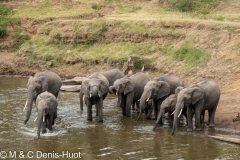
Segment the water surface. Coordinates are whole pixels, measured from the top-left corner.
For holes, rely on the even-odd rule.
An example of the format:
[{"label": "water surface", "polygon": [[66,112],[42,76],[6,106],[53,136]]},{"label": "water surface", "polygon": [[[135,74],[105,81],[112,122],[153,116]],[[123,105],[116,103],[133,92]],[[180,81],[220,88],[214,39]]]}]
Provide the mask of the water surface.
[{"label": "water surface", "polygon": [[[95,115],[92,122],[87,122],[86,117],[86,106],[82,112],[79,107],[79,94],[75,92],[60,92],[58,99],[58,117],[56,123],[53,127],[53,131],[49,131],[45,134],[41,134],[41,139],[37,140],[36,126],[38,125],[33,121],[36,117],[36,110],[34,105],[30,119],[26,125],[23,124],[26,112],[23,111],[27,96],[26,86],[27,82],[27,78],[0,77],[0,153],[1,157],[5,152],[7,157],[12,156],[12,158],[19,159],[20,155],[25,157],[23,158],[44,159],[44,154],[49,159],[56,159],[79,158],[79,152],[82,159],[184,159],[188,160],[197,159],[239,159],[240,155],[240,146],[204,137],[204,135],[222,135],[221,131],[215,130],[211,130],[207,128],[201,132],[186,133],[186,127],[178,128],[174,136],[169,136],[171,129],[166,125],[152,132],[154,121],[144,120],[144,115],[139,122],[136,122],[137,114],[133,113],[131,118],[121,116],[121,109],[114,107],[116,103],[116,97],[108,97],[104,102],[104,124],[98,124]],[[232,137],[237,136],[232,133]],[[14,151],[16,151],[16,155],[13,155]],[[93,114],[96,113],[94,108]]]}]

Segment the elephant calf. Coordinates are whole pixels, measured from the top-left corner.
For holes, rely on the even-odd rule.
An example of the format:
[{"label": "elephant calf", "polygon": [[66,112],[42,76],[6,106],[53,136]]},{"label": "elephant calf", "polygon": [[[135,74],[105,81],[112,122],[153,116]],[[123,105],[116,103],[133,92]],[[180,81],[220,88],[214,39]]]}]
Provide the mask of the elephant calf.
[{"label": "elephant calf", "polygon": [[45,91],[37,96],[36,105],[37,110],[38,114],[37,116],[38,124],[38,128],[37,135],[39,139],[40,137],[40,128],[42,128],[42,133],[45,133],[46,131],[46,127],[50,130],[52,130],[52,125],[54,125],[54,122],[57,117],[57,104],[58,106],[57,100],[55,96],[49,92]]}]

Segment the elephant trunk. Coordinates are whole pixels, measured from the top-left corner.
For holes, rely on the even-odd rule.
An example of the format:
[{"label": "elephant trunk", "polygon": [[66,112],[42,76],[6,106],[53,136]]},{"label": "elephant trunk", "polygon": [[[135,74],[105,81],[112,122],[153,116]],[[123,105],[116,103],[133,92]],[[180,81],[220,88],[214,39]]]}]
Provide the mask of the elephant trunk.
[{"label": "elephant trunk", "polygon": [[27,123],[29,119],[31,114],[32,106],[34,100],[33,96],[29,95],[24,109],[24,111],[26,107],[27,108],[27,112],[26,117],[24,121],[24,125],[25,124]]},{"label": "elephant trunk", "polygon": [[139,108],[140,109],[139,116],[138,115],[137,122],[140,118],[142,113],[145,109],[146,108],[146,104],[149,100],[151,97],[151,92],[144,91],[140,99]]},{"label": "elephant trunk", "polygon": [[114,86],[110,86],[109,89],[109,93],[112,94],[117,94],[116,90]]},{"label": "elephant trunk", "polygon": [[177,127],[178,121],[179,116],[180,116],[183,109],[184,105],[179,103],[180,102],[177,102],[174,113],[173,130],[172,128],[171,136],[172,135],[173,135]]},{"label": "elephant trunk", "polygon": [[155,130],[157,126],[160,122],[160,121],[163,122],[161,120],[162,116],[165,112],[165,108],[161,108],[158,115],[157,119],[154,126],[153,130]]},{"label": "elephant trunk", "polygon": [[43,120],[43,112],[39,112],[38,115],[37,119],[38,121],[38,125],[37,136],[39,140],[40,138],[40,133],[41,127]]},{"label": "elephant trunk", "polygon": [[99,97],[99,87],[97,86],[92,86],[90,92],[90,97]]}]

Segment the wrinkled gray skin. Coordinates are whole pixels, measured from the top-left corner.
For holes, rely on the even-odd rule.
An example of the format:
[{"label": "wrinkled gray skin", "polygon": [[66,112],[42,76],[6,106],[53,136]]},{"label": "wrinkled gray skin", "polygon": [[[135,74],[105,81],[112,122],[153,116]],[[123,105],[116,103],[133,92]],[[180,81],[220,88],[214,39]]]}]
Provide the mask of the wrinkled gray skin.
[{"label": "wrinkled gray skin", "polygon": [[[109,86],[113,85],[114,81],[115,81],[120,78],[124,77],[124,74],[118,69],[112,69],[105,71],[99,73],[102,73],[107,79],[109,83]],[[80,91],[80,109],[83,110],[83,95]],[[120,95],[118,95],[118,98],[117,107],[121,106],[120,105],[120,99],[121,99]]]},{"label": "wrinkled gray skin", "polygon": [[[173,124],[173,117],[172,113],[174,112],[177,101],[177,97],[179,93],[184,87],[177,87],[175,91],[175,94],[172,94],[163,101],[160,107],[160,110],[156,121],[153,130],[155,130],[155,129],[159,123],[162,118],[162,115],[168,113],[170,116],[170,126],[174,125]],[[183,115],[184,113],[185,117],[187,117],[186,112],[186,106],[184,111],[183,109]]]},{"label": "wrinkled gray skin", "polygon": [[59,93],[62,82],[61,78],[55,73],[51,71],[48,70],[44,72],[39,72],[34,75],[34,76],[29,78],[27,86],[28,94],[28,96],[26,104],[24,110],[27,108],[27,112],[26,117],[24,121],[24,124],[26,124],[30,117],[33,102],[35,102],[38,95],[43,92],[47,91],[51,93],[57,98],[57,97]]},{"label": "wrinkled gray skin", "polygon": [[42,128],[42,134],[46,132],[46,127],[50,130],[52,130],[52,125],[54,125],[55,120],[57,117],[57,104],[58,106],[57,100],[55,96],[49,92],[45,91],[37,96],[36,104],[37,114],[38,127],[37,134],[38,138],[40,138],[40,128]]},{"label": "wrinkled gray skin", "polygon": [[103,101],[107,95],[108,93],[109,83],[107,79],[104,75],[99,72],[95,72],[88,76],[82,83],[81,90],[80,92],[84,94],[85,98],[85,103],[87,106],[87,119],[88,121],[92,121],[92,105],[96,104],[96,112],[98,117],[98,121],[99,123],[103,123],[103,111],[102,113],[103,105]]},{"label": "wrinkled gray skin", "polygon": [[192,120],[194,112],[195,114],[195,124],[196,130],[201,130],[201,126],[200,121],[201,121],[200,117],[201,113],[204,115],[205,110],[208,110],[208,115],[209,115],[208,119],[208,123],[209,127],[213,127],[215,126],[214,121],[215,113],[219,102],[220,96],[220,89],[218,85],[212,80],[207,80],[196,84],[192,85],[180,91],[180,92],[177,98],[177,103],[175,108],[174,117],[173,128],[171,134],[172,135],[174,134],[175,130],[177,127],[177,121],[182,109],[183,109],[185,105],[187,108],[187,117],[188,127],[187,131],[192,131],[193,129],[193,122]]},{"label": "wrinkled gray skin", "polygon": [[[151,119],[156,119],[158,115],[159,109],[160,111],[160,106],[165,99],[166,98],[170,95],[173,94],[175,94],[175,89],[180,86],[183,87],[184,87],[184,83],[183,82],[178,76],[173,73],[169,73],[162,76],[154,78],[155,79],[150,81],[145,85],[144,90],[144,91],[141,97],[140,102],[140,112],[138,117],[137,120],[139,120],[142,113],[145,109],[145,105],[148,100],[152,99],[153,101],[154,118]],[[162,124],[162,119],[160,119],[159,124]]]},{"label": "wrinkled gray skin", "polygon": [[109,87],[109,91],[111,94],[115,94],[117,95],[121,94],[121,101],[120,105],[122,108],[122,112],[123,116],[131,117],[131,106],[134,102],[134,99],[138,108],[139,104],[139,100],[144,89],[145,84],[151,79],[144,73],[140,72],[128,77],[124,77],[119,79],[115,81],[113,85]]}]

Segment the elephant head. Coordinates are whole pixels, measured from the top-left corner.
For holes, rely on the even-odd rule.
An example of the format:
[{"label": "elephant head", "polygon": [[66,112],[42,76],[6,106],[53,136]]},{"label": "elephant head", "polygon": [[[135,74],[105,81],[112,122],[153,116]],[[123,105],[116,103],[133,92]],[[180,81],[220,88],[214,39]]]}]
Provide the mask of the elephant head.
[{"label": "elephant head", "polygon": [[140,99],[140,112],[138,117],[137,119],[138,121],[142,113],[146,108],[146,104],[150,99],[157,100],[162,98],[170,94],[170,88],[169,84],[163,81],[161,81],[151,80],[145,85],[143,93]]},{"label": "elephant head", "polygon": [[30,77],[27,84],[28,95],[26,105],[25,103],[24,111],[27,107],[27,112],[25,122],[24,120],[24,124],[26,124],[30,117],[33,102],[35,102],[38,95],[43,92],[47,90],[48,89],[48,85],[47,81],[43,75],[37,75],[39,76]]},{"label": "elephant head", "polygon": [[123,94],[125,95],[130,92],[134,90],[134,84],[130,78],[128,77],[122,77],[124,78],[117,79],[112,86],[109,87],[109,92],[112,94],[117,94],[115,95]]},{"label": "elephant head", "polygon": [[201,88],[196,86],[192,86],[192,87],[185,88],[180,91],[177,97],[177,101],[175,109],[174,116],[173,128],[171,134],[172,135],[174,134],[175,130],[177,127],[177,123],[178,119],[180,116],[184,107],[188,107],[195,104],[204,97],[204,92]]},{"label": "elephant head", "polygon": [[85,96],[87,98],[97,97],[101,97],[105,94],[108,93],[108,85],[101,80],[97,78],[90,78],[92,79],[88,79],[83,82],[82,86],[81,91]]}]

